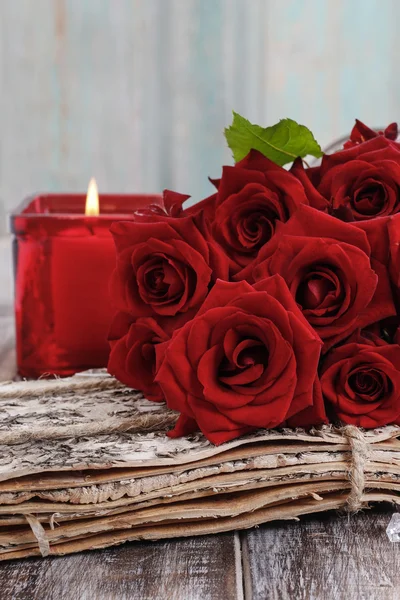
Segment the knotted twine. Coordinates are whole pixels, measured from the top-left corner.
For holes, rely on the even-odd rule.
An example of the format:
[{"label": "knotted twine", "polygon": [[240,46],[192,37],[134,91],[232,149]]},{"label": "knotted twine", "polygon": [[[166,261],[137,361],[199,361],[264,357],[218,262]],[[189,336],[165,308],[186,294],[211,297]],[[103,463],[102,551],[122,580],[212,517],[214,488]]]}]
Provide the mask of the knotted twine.
[{"label": "knotted twine", "polygon": [[365,467],[370,455],[370,448],[362,432],[358,427],[351,425],[345,425],[340,431],[347,439],[350,445],[351,451],[351,463],[348,474],[351,485],[351,491],[347,499],[347,510],[350,512],[356,512],[361,509],[363,505],[362,501],[365,485]]},{"label": "knotted twine", "polygon": [[114,378],[101,373],[97,374],[88,374],[80,373],[72,377],[63,379],[58,378],[50,380],[46,379],[42,379],[31,381],[24,381],[23,387],[20,382],[6,381],[0,383],[0,399],[19,399],[28,398],[35,394],[37,396],[50,394],[54,395],[66,393],[78,392],[126,390],[126,386]]}]

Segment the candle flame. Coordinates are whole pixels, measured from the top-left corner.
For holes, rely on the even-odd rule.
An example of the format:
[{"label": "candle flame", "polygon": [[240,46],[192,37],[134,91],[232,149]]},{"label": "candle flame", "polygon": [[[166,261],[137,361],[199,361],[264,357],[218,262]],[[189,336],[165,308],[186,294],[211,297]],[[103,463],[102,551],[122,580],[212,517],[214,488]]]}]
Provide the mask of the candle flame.
[{"label": "candle flame", "polygon": [[100,210],[99,209],[99,201],[98,190],[96,182],[94,178],[92,178],[89,183],[86,199],[85,211],[85,215],[92,216],[99,215]]}]

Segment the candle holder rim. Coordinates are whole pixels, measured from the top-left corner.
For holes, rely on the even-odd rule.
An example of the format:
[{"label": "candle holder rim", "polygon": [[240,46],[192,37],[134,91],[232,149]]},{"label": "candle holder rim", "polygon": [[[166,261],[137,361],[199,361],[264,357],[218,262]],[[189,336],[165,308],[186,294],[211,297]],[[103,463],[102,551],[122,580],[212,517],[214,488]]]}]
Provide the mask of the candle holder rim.
[{"label": "candle holder rim", "polygon": [[[119,217],[127,214],[131,214],[135,211],[116,213],[101,213],[98,215],[90,216],[80,212],[50,212],[46,213],[42,212],[38,212],[34,210],[26,212],[30,205],[39,199],[58,198],[68,197],[77,200],[79,199],[84,201],[86,198],[86,192],[77,193],[57,192],[55,193],[48,192],[44,193],[37,193],[29,195],[21,202],[17,206],[10,214],[11,221],[16,217],[22,217],[31,219],[40,218],[55,218],[59,217],[73,219],[85,217],[90,218],[107,219]],[[146,199],[152,200],[156,203],[162,203],[162,194],[158,193],[101,193],[98,198],[105,200],[117,199]]]}]

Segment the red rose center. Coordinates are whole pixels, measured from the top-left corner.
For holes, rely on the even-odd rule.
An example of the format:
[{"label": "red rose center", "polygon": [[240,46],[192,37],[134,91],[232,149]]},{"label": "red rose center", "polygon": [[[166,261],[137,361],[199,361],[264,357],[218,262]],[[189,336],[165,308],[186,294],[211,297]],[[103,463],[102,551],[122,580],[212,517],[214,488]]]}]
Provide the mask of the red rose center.
[{"label": "red rose center", "polygon": [[360,214],[371,216],[378,214],[384,207],[387,201],[387,192],[385,187],[379,182],[370,182],[357,190],[354,194],[352,201],[353,209]]},{"label": "red rose center", "polygon": [[183,293],[185,284],[184,279],[184,273],[179,272],[179,266],[168,260],[153,260],[146,266],[144,274],[144,284],[146,291],[153,300],[158,301],[175,299],[180,297]]},{"label": "red rose center", "polygon": [[256,339],[242,339],[230,355],[224,357],[220,364],[219,371],[219,380],[227,385],[248,385],[254,383],[261,376],[268,364],[269,354],[268,350],[262,342]]},{"label": "red rose center", "polygon": [[340,292],[341,286],[336,274],[331,269],[322,267],[324,270],[314,269],[306,275],[298,287],[296,295],[296,300],[303,310],[330,309],[337,307],[340,299]]},{"label": "red rose center", "polygon": [[164,273],[162,268],[157,268],[149,272],[147,277],[147,281],[148,287],[149,287],[155,290],[162,290],[165,288],[164,279]]},{"label": "red rose center", "polygon": [[155,370],[155,346],[153,343],[149,342],[143,344],[141,351],[142,356],[145,361],[152,365],[152,368],[154,372]]},{"label": "red rose center", "polygon": [[258,249],[270,240],[274,232],[274,224],[277,219],[279,219],[279,215],[271,211],[269,215],[259,211],[243,216],[243,219],[239,221],[237,229],[239,239],[242,245],[250,249]]},{"label": "red rose center", "polygon": [[362,365],[355,369],[348,377],[348,385],[352,391],[364,400],[371,401],[379,400],[383,396],[387,394],[391,387],[390,381],[384,373],[373,368],[370,368],[366,365]]}]

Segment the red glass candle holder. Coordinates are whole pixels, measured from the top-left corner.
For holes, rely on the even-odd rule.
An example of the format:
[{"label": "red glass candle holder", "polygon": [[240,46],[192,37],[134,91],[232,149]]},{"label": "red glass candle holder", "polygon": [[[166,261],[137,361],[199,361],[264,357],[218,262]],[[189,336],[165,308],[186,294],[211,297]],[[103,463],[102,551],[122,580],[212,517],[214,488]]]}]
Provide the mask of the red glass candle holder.
[{"label": "red glass candle holder", "polygon": [[84,369],[106,366],[109,352],[107,337],[109,326],[114,313],[109,297],[109,279],[115,264],[115,249],[109,229],[112,222],[119,220],[131,220],[135,211],[151,204],[162,204],[162,195],[100,195],[100,216],[85,216],[85,195],[60,195],[41,195],[28,199],[11,217],[14,256],[17,359],[19,373],[26,377],[36,377],[46,374],[69,375]]}]

